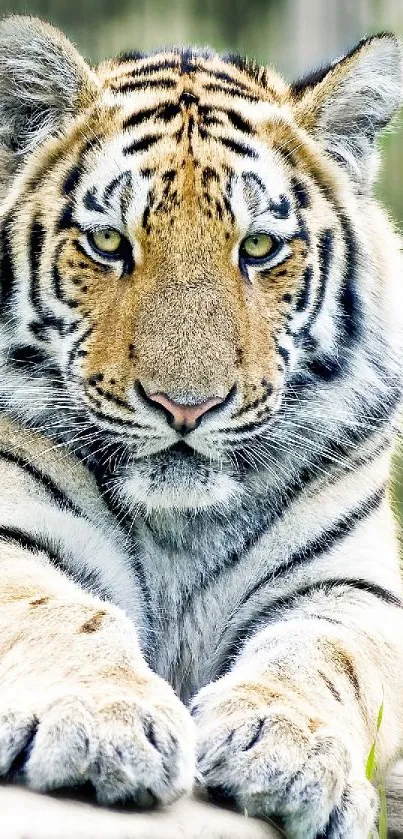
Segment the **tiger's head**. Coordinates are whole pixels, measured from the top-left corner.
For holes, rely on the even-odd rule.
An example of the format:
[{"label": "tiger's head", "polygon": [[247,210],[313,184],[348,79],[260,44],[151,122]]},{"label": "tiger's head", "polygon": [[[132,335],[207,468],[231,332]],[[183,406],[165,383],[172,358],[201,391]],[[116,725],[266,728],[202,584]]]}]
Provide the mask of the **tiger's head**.
[{"label": "tiger's head", "polygon": [[0,26],[0,160],[4,197],[2,210],[1,331],[6,408],[55,433],[58,427],[68,443],[102,463],[109,459],[121,496],[147,508],[204,508],[242,494],[242,473],[249,467],[276,468],[270,448],[288,411],[297,417],[300,404],[310,405],[315,427],[314,402],[356,374],[359,357],[364,386],[364,347],[385,316],[379,290],[388,271],[385,241],[394,237],[371,200],[376,135],[396,111],[401,99],[401,50],[394,36],[383,35],[362,41],[351,53],[300,82],[289,86],[274,71],[245,60],[198,49],[173,49],[144,56],[135,52],[90,68],[60,32],[34,19],[11,17]]}]

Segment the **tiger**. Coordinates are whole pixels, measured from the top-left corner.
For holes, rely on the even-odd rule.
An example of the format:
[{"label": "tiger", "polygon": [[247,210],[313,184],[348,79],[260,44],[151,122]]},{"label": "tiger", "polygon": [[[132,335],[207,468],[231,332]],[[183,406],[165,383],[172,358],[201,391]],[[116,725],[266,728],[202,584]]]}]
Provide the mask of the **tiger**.
[{"label": "tiger", "polygon": [[194,788],[231,801],[248,815],[276,821],[291,839],[366,839],[378,820],[378,793],[367,766],[371,749],[381,779],[398,760],[403,748],[403,592],[389,478],[402,398],[401,238],[373,193],[379,166],[378,135],[398,112],[402,98],[402,51],[398,39],[387,33],[364,38],[351,51],[292,84],[252,60],[193,46],[127,53],[91,67],[63,34],[38,18],[11,15],[0,23],[1,301],[0,312],[0,559],[0,777],[41,792],[87,784],[101,804],[167,805]]}]

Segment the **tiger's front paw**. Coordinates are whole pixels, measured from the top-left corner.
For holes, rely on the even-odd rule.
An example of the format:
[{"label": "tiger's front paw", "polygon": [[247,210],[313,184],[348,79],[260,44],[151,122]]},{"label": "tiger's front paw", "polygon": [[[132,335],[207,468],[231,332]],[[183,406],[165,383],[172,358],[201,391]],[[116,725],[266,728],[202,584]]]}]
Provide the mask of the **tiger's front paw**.
[{"label": "tiger's front paw", "polygon": [[198,730],[198,772],[203,784],[212,791],[216,790],[235,799],[239,807],[247,810],[250,815],[266,818],[280,817],[289,839],[315,839],[320,836],[329,839],[367,839],[376,817],[377,801],[373,787],[365,778],[365,761],[358,760],[351,747],[349,736],[335,722],[322,720],[296,699],[292,705],[289,696],[283,697],[277,689],[272,690],[261,684],[235,683],[231,677],[225,677],[203,689],[194,700],[192,711]]},{"label": "tiger's front paw", "polygon": [[151,674],[149,679],[142,677],[136,692],[113,685],[95,684],[85,687],[66,684],[55,689],[51,700],[47,684],[39,685],[28,692],[21,690],[13,697],[0,697],[0,777],[12,779],[41,792],[91,782],[99,802],[109,804],[126,799],[145,806],[155,802],[170,803],[192,787],[194,772],[194,727],[188,712],[166,683]]}]

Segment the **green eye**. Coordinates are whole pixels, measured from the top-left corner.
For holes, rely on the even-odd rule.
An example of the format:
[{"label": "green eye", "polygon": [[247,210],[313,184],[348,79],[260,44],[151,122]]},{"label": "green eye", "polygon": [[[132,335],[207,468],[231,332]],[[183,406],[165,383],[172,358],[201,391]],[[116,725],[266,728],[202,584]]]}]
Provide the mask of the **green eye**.
[{"label": "green eye", "polygon": [[277,242],[269,235],[265,233],[255,233],[248,236],[242,241],[240,251],[241,258],[247,259],[249,258],[259,260],[268,257],[277,247]]},{"label": "green eye", "polygon": [[123,236],[116,230],[110,227],[105,227],[92,232],[89,237],[92,245],[100,252],[109,255],[115,255],[119,250],[123,242]]}]

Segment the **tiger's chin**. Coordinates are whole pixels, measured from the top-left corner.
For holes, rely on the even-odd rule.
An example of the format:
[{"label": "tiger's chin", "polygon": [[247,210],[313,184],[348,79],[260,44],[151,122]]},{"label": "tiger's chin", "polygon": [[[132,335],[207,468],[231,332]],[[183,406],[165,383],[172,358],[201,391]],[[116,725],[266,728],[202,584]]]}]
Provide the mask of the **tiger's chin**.
[{"label": "tiger's chin", "polygon": [[120,487],[120,495],[126,506],[141,507],[148,513],[160,510],[196,511],[214,507],[226,507],[242,494],[242,488],[238,481],[216,463],[212,463],[195,452],[184,453],[176,446],[155,456],[139,460],[131,464],[130,471],[125,477]]}]

